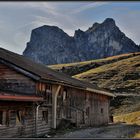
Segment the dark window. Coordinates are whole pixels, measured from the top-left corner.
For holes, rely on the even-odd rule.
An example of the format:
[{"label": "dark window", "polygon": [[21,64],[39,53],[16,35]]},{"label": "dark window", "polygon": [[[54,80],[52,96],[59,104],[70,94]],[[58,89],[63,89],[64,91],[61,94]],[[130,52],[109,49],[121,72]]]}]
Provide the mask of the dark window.
[{"label": "dark window", "polygon": [[90,108],[88,106],[86,109],[86,115],[89,116]]},{"label": "dark window", "polygon": [[101,113],[103,113],[103,108],[101,108]]},{"label": "dark window", "polygon": [[4,124],[3,123],[3,111],[0,111],[0,125]]},{"label": "dark window", "polygon": [[42,111],[42,120],[46,122],[47,124],[48,122],[48,110],[46,111]]}]

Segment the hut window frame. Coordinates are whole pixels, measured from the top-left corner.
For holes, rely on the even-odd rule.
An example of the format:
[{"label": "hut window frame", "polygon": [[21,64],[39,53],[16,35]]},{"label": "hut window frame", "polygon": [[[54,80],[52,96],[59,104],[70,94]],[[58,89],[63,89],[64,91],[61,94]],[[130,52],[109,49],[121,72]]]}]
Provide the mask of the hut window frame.
[{"label": "hut window frame", "polygon": [[48,110],[44,110],[43,112],[42,110],[42,121],[45,121],[46,124],[48,124],[49,118],[49,114]]},{"label": "hut window frame", "polygon": [[104,111],[102,107],[101,109],[101,113],[102,115]]},{"label": "hut window frame", "polygon": [[90,112],[90,107],[87,107],[86,110],[86,115],[89,116]]}]

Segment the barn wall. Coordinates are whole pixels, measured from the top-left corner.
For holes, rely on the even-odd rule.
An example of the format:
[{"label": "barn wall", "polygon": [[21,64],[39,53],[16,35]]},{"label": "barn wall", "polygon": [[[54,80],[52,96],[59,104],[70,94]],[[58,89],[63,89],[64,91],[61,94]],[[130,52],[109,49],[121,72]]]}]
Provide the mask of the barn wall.
[{"label": "barn wall", "polygon": [[63,89],[61,89],[61,90],[58,97],[57,117],[57,123],[59,126],[59,122],[60,124],[62,118],[64,118],[68,120],[70,120],[78,126],[91,126],[102,125],[108,123],[109,115],[109,101],[108,96],[103,95],[99,94],[95,94],[92,92],[88,92],[83,90],[79,90],[79,89],[65,87],[66,90],[67,88],[67,97],[65,101],[63,99]]},{"label": "barn wall", "polygon": [[[16,137],[32,137],[35,133],[35,125],[34,110],[32,105],[27,103],[17,102],[18,103],[10,102],[6,102],[4,104],[1,100],[0,105],[0,111],[3,111],[3,123],[0,127],[0,136],[1,138]],[[25,120],[23,124],[23,122],[19,122],[17,118],[17,112],[18,110],[23,111],[25,110],[26,113],[24,118]],[[9,126],[6,122],[6,112],[10,112],[9,122]]]},{"label": "barn wall", "polygon": [[[3,111],[3,125],[0,125],[0,136],[1,138],[20,137],[35,137],[36,130],[35,129],[37,128],[37,133],[38,136],[46,134],[50,129],[51,127],[51,116],[52,118],[51,108],[41,107],[39,109],[38,116],[37,127],[36,127],[35,128],[36,122],[35,116],[36,114],[36,106],[31,103],[13,102],[9,102],[5,103],[1,101],[0,104],[0,111]],[[17,118],[17,112],[18,110],[23,111],[27,112],[26,113],[24,118],[25,120],[24,124],[18,121]],[[43,111],[47,111],[48,109],[48,116],[45,116],[49,118],[48,119],[47,121],[43,119]],[[10,113],[9,121],[9,125],[7,125],[6,120],[6,112],[9,111]],[[11,112],[15,111],[14,112],[14,113]]]},{"label": "barn wall", "polygon": [[27,94],[33,94],[37,91],[36,90],[35,82],[29,78],[17,72],[11,68],[10,68],[7,66],[1,63],[0,64],[0,90],[4,91],[8,91],[18,93],[23,93],[24,95]]},{"label": "barn wall", "polygon": [[99,125],[107,124],[109,120],[109,101],[108,97],[103,95],[90,93],[87,93],[88,97],[89,95],[88,103],[87,103],[89,107],[89,110],[88,123],[90,126]]}]

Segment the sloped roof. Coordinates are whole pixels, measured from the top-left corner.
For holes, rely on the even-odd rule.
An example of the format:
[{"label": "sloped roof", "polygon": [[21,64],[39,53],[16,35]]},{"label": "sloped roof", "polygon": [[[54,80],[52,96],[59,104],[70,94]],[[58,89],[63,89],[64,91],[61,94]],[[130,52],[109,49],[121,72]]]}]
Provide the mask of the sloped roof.
[{"label": "sloped roof", "polygon": [[57,82],[61,84],[65,84],[69,85],[86,90],[93,92],[100,93],[98,94],[103,94],[109,96],[114,96],[113,94],[99,89],[96,88],[98,87],[95,87],[90,83],[73,78],[67,75],[60,72],[59,72],[47,67],[47,66],[43,64],[37,63],[23,56],[7,50],[2,48],[0,48],[0,59],[1,59],[18,67],[30,73],[39,77],[40,79],[38,80],[43,80],[44,82],[50,80],[48,81],[53,81]]}]

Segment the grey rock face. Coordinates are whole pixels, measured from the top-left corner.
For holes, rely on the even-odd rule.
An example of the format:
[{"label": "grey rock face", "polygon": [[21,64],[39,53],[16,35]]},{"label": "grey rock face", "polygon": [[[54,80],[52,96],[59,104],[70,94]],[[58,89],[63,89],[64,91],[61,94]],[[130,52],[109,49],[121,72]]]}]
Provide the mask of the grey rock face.
[{"label": "grey rock face", "polygon": [[127,53],[140,51],[140,47],[137,45],[123,33],[122,33],[116,25],[114,20],[110,18],[107,18],[104,22],[100,24],[98,23],[94,23],[92,27],[91,27],[86,31],[85,32],[79,29],[75,31],[74,37],[71,37],[64,32],[64,31],[59,28],[55,26],[49,26],[45,25],[41,27],[34,29],[31,34],[30,42],[27,43],[27,46],[23,53],[24,56],[28,57],[37,62],[42,63],[49,65],[51,64],[68,63],[74,62],[83,61],[94,59],[104,58],[110,56]]}]

